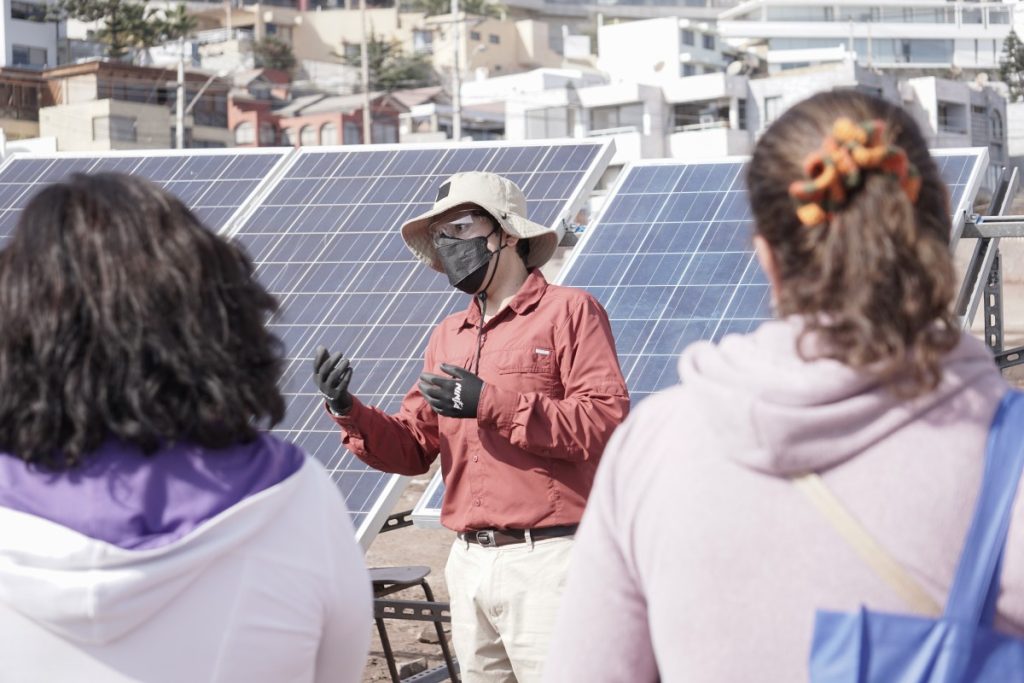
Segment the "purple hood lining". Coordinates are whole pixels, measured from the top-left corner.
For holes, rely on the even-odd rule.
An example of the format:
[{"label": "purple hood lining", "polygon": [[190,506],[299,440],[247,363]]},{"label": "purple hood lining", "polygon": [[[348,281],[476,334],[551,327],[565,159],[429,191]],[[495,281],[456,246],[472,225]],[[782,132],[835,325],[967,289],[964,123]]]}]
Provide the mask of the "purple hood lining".
[{"label": "purple hood lining", "polygon": [[286,480],[299,470],[306,455],[297,447],[264,433],[251,442],[213,451],[193,444],[175,444],[148,456],[135,447],[113,439],[104,443],[79,469],[58,473],[39,470],[6,453],[0,453],[0,506],[43,518],[95,539],[132,551],[163,547],[188,535],[200,525],[247,498]]}]

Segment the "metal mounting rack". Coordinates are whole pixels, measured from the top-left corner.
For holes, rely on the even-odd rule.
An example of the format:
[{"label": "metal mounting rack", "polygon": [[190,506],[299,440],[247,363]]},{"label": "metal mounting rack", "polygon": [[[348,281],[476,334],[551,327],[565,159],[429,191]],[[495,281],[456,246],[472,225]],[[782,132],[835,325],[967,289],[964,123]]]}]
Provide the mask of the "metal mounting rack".
[{"label": "metal mounting rack", "polygon": [[965,216],[962,238],[975,239],[976,243],[957,299],[955,311],[960,318],[963,330],[969,328],[980,304],[984,307],[984,341],[993,353],[999,368],[1004,369],[1024,363],[1024,346],[1004,350],[1004,325],[1002,279],[1003,275],[999,246],[1001,238],[1024,238],[1024,216],[1006,215],[1019,186],[1018,169],[1004,170],[986,215],[972,214]]}]

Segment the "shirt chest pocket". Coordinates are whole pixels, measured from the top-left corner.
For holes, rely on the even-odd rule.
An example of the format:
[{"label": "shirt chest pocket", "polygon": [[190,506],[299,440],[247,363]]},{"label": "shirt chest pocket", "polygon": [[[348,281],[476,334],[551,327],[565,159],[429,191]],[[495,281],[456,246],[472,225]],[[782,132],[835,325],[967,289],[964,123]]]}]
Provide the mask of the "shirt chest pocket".
[{"label": "shirt chest pocket", "polygon": [[562,398],[563,390],[560,378],[560,374],[554,350],[550,345],[533,344],[494,350],[488,355],[487,364],[496,384],[504,388],[521,392],[540,392],[556,398]]}]

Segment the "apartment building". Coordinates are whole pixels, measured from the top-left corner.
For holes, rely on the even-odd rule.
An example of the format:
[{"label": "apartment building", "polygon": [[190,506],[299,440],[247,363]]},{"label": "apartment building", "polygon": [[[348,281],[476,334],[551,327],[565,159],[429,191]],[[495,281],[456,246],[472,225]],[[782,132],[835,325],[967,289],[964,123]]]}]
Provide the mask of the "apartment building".
[{"label": "apartment building", "polygon": [[[173,72],[165,69],[134,66],[122,63],[96,61],[48,69],[40,75],[45,83],[44,105],[39,111],[39,135],[56,137],[59,151],[94,151],[166,148],[174,147],[176,90]],[[189,72],[186,76],[186,102],[191,108],[185,119],[185,147],[228,147],[232,141],[228,126],[227,103],[228,83],[214,76]]]},{"label": "apartment building", "polygon": [[6,0],[0,4],[2,15],[0,26],[0,67],[14,67],[39,70],[58,65],[58,43],[63,24],[47,20],[47,3],[43,0]]},{"label": "apartment building", "polygon": [[[235,146],[252,147],[279,146],[313,146],[363,143],[363,95],[335,95],[317,94],[301,95],[288,100],[280,100],[272,96],[270,89],[264,92],[251,87],[246,91],[232,93],[228,115],[228,124]],[[371,133],[373,143],[393,143],[399,141],[399,116],[408,110],[395,98],[386,94],[372,93],[370,105],[373,117]]]},{"label": "apartment building", "polygon": [[996,69],[1004,40],[1012,26],[1014,5],[998,2],[973,2],[930,0],[839,0],[835,2],[800,0],[750,0],[719,14],[718,29],[724,40],[739,48],[756,51],[765,59],[773,72],[842,60],[844,52],[854,53],[859,64],[878,68],[944,75],[954,71],[973,73]]},{"label": "apartment building", "polygon": [[666,85],[685,77],[709,73],[722,72],[733,59],[734,50],[723,43],[712,23],[699,22],[683,18],[667,17],[647,20],[603,25],[598,30],[598,67],[614,81],[634,80],[644,83]]}]

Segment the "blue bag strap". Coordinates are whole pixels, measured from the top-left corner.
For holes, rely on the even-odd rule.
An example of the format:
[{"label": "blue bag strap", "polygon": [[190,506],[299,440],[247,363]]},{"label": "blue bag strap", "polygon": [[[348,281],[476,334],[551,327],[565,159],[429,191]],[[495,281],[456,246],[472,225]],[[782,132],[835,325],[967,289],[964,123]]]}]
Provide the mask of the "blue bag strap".
[{"label": "blue bag strap", "polygon": [[988,437],[983,479],[974,514],[946,606],[945,618],[978,625],[983,624],[983,616],[991,619],[999,584],[1001,561],[1013,506],[1024,461],[1024,394],[1011,390],[1003,398],[993,420]]}]

